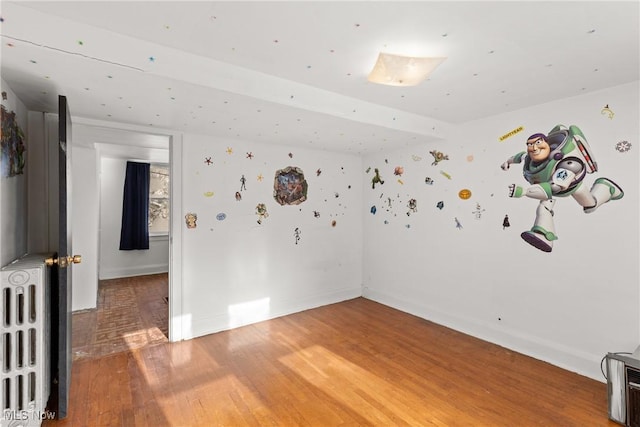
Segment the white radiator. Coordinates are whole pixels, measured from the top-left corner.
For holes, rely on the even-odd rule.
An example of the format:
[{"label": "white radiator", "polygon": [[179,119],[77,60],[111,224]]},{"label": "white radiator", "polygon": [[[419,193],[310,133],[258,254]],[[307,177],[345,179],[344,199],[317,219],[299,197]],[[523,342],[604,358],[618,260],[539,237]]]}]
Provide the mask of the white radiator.
[{"label": "white radiator", "polygon": [[49,345],[50,337],[49,289],[51,281],[51,268],[44,263],[49,254],[36,254],[25,256],[0,269],[0,302],[1,312],[0,329],[1,333],[0,344],[0,420],[0,427],[29,426],[40,426],[43,419],[48,417],[45,408],[49,397],[50,365]]}]

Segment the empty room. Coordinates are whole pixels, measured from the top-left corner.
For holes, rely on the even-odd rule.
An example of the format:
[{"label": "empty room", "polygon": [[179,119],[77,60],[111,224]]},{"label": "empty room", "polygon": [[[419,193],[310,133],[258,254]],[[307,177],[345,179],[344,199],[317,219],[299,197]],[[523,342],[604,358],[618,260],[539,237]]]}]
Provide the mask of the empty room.
[{"label": "empty room", "polygon": [[0,383],[1,426],[640,426],[640,3],[636,1],[4,1],[0,4],[2,120],[0,207]]}]

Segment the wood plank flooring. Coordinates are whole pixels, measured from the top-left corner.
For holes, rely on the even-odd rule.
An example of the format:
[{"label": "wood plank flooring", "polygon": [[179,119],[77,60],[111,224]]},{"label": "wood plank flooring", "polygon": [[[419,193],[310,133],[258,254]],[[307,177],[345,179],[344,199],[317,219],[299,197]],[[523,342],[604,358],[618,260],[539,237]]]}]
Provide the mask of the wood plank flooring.
[{"label": "wood plank flooring", "polygon": [[97,357],[142,347],[153,344],[168,342],[168,306],[164,298],[168,295],[168,273],[104,280],[100,281],[98,289],[97,309],[74,312],[72,320],[72,351],[74,360],[91,357]]},{"label": "wood plank flooring", "polygon": [[67,420],[44,422],[44,426],[445,426],[547,426],[560,427],[619,426],[607,418],[606,384],[581,376],[362,298],[359,298],[179,343],[163,343],[101,357],[76,359],[73,364],[70,408]]}]

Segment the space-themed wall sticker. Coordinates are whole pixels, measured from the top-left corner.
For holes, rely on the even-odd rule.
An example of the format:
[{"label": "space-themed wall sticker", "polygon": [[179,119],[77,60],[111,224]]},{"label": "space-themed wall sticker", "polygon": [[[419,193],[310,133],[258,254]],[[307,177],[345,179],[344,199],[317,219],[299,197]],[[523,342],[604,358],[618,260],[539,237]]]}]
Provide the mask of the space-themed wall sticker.
[{"label": "space-themed wall sticker", "polygon": [[444,208],[444,201],[439,201],[436,205],[437,208],[441,210]]},{"label": "space-themed wall sticker", "polygon": [[232,155],[233,153],[233,149],[231,147],[227,147],[227,149],[225,150],[228,155]]},{"label": "space-themed wall sticker", "polygon": [[601,111],[601,115],[604,115],[610,119],[613,119],[615,113],[611,110],[608,104],[606,104]]},{"label": "space-themed wall sticker", "polygon": [[378,184],[382,185],[384,184],[384,180],[381,178],[380,173],[378,168],[375,168],[374,171],[374,175],[372,179],[372,189],[375,189],[375,185]]},{"label": "space-themed wall sticker", "polygon": [[590,213],[609,201],[621,199],[624,194],[622,189],[610,179],[602,177],[595,179],[591,189],[587,188],[584,179],[587,174],[595,173],[598,169],[591,149],[582,131],[575,124],[568,127],[557,125],[548,134],[538,133],[531,135],[526,142],[526,150],[511,157],[500,166],[506,172],[513,163],[523,163],[524,178],[531,186],[524,188],[515,184],[509,186],[509,197],[519,198],[524,196],[539,200],[533,227],[520,235],[528,243],[545,252],[551,252],[554,241],[559,238],[555,233],[553,210],[557,197],[572,196],[583,209],[584,213]]},{"label": "space-themed wall sticker", "polygon": [[222,221],[226,219],[227,217],[226,213],[222,212],[216,215],[216,218],[218,221]]},{"label": "space-themed wall sticker", "polygon": [[457,217],[454,217],[455,224],[456,228],[460,230],[464,228],[463,227],[461,223]]},{"label": "space-themed wall sticker", "polygon": [[322,172],[320,168],[319,167],[316,171],[316,176],[320,177],[318,176],[320,176]]},{"label": "space-themed wall sticker", "polygon": [[506,213],[503,219],[502,225],[503,229],[504,230],[509,227],[510,227],[509,217]]},{"label": "space-themed wall sticker", "polygon": [[429,152],[433,157],[434,159],[431,165],[436,166],[434,165],[438,165],[441,161],[445,160],[449,160],[449,156],[440,151],[434,150],[433,150]]},{"label": "space-themed wall sticker", "polygon": [[404,172],[404,167],[402,166],[396,166],[394,170],[394,175],[398,176],[402,176]]},{"label": "space-themed wall sticker", "polygon": [[314,218],[320,218],[320,212],[316,210],[313,211]]},{"label": "space-themed wall sticker", "polygon": [[241,186],[239,191],[247,190],[246,189],[246,179],[244,175],[245,174],[243,174],[240,179]]},{"label": "space-themed wall sticker", "polygon": [[336,220],[332,220],[331,222],[331,226],[334,227],[336,227],[337,223],[337,222]]},{"label": "space-themed wall sticker", "polygon": [[459,191],[458,195],[460,199],[465,200],[469,199],[472,195],[472,192],[468,189],[464,188]]},{"label": "space-themed wall sticker", "polygon": [[295,244],[298,245],[298,243],[300,240],[301,232],[299,228],[297,226],[294,230],[294,232]]},{"label": "space-themed wall sticker", "polygon": [[255,209],[258,216],[257,224],[262,224],[262,221],[267,218],[268,218],[269,214],[268,214],[266,205],[264,203],[261,203],[257,204]]},{"label": "space-themed wall sticker", "polygon": [[415,154],[414,154],[411,156],[412,160],[413,160],[417,162],[417,161],[421,161],[422,159],[422,157]]},{"label": "space-themed wall sticker", "polygon": [[241,192],[237,191],[235,194],[235,197],[236,201],[240,201],[242,200],[242,196]]},{"label": "space-themed wall sticker", "polygon": [[204,163],[209,166],[213,164],[212,157],[208,156],[210,157],[205,157]]},{"label": "space-themed wall sticker", "polygon": [[624,140],[626,141],[619,141],[615,146],[616,151],[620,152],[621,153],[625,153],[631,150],[631,145],[628,141]]},{"label": "space-themed wall sticker", "polygon": [[251,152],[247,152],[246,154],[246,158],[252,160],[254,157],[253,153]]},{"label": "space-themed wall sticker", "polygon": [[440,173],[442,175],[448,179],[451,180],[452,178],[452,176],[448,173],[444,171],[441,170]]},{"label": "space-themed wall sticker", "polygon": [[197,227],[197,214],[195,213],[188,213],[185,215],[185,219],[186,227],[189,229],[193,229]]},{"label": "space-themed wall sticker", "polygon": [[474,158],[474,156],[472,155],[468,155],[466,158],[467,162],[473,162]]},{"label": "space-themed wall sticker", "polygon": [[0,108],[0,119],[2,130],[0,137],[1,141],[0,156],[0,176],[5,177],[12,177],[23,174],[26,161],[25,153],[26,149],[24,134],[18,123],[15,112],[6,110],[4,104]]},{"label": "space-themed wall sticker", "polygon": [[281,205],[297,205],[304,202],[307,198],[308,184],[304,177],[304,173],[299,167],[289,166],[286,168],[276,171],[274,181],[274,189],[273,198]]},{"label": "space-themed wall sticker", "polygon": [[377,208],[374,204],[370,209],[370,213],[374,215],[377,213]]},{"label": "space-themed wall sticker", "polygon": [[510,137],[511,137],[524,130],[524,126],[520,126],[516,128],[499,137],[499,141],[503,141]]},{"label": "space-themed wall sticker", "polygon": [[214,196],[214,192],[212,191],[208,191],[203,193],[204,197],[205,197],[209,198]]},{"label": "space-themed wall sticker", "polygon": [[425,184],[429,185],[433,185],[434,184],[434,180],[433,179],[429,177],[425,177]]},{"label": "space-themed wall sticker", "polygon": [[409,216],[413,213],[416,213],[417,211],[417,200],[414,198],[410,198],[407,204],[408,210],[406,214]]},{"label": "space-themed wall sticker", "polygon": [[480,204],[478,203],[476,203],[476,210],[472,212],[474,215],[475,219],[480,220],[483,212],[486,210],[484,209],[482,209]]}]

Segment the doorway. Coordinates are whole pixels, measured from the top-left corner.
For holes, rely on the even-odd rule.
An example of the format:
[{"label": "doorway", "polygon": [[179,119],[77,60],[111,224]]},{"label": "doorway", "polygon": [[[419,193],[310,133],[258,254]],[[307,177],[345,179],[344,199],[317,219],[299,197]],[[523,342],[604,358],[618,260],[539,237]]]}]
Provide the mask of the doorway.
[{"label": "doorway", "polygon": [[[171,287],[169,269],[171,232],[168,226],[164,232],[150,232],[149,250],[119,251],[119,243],[122,214],[122,200],[126,162],[130,160],[171,167],[170,154],[171,136],[151,134],[138,130],[118,129],[81,124],[79,137],[74,138],[85,158],[91,156],[93,165],[89,172],[92,176],[74,176],[74,180],[94,181],[91,190],[79,195],[81,209],[91,204],[89,198],[95,202],[96,212],[89,212],[96,225],[89,225],[90,233],[78,233],[82,236],[93,235],[96,241],[92,243],[95,265],[89,269],[95,284],[92,289],[85,289],[85,294],[76,299],[74,314],[73,356],[75,360],[87,357],[94,357],[169,341],[169,308],[168,299]],[[170,200],[167,196],[160,214],[170,218]]]}]

